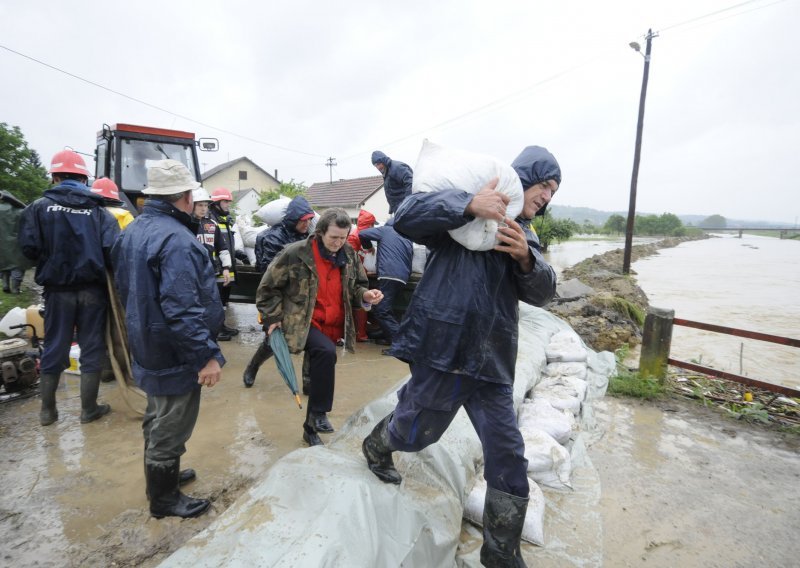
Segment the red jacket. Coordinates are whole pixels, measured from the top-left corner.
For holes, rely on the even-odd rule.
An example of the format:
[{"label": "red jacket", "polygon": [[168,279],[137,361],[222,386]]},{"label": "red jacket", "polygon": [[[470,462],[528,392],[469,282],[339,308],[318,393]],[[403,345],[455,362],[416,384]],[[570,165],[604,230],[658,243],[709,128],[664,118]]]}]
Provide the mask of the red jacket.
[{"label": "red jacket", "polygon": [[341,275],[340,269],[333,261],[323,258],[319,248],[318,241],[314,238],[312,245],[316,270],[319,281],[319,285],[312,316],[312,324],[316,327],[335,343],[344,336],[345,313],[343,303]]},{"label": "red jacket", "polygon": [[370,228],[374,226],[376,221],[375,216],[371,213],[362,209],[359,213],[356,229],[349,234],[348,238],[348,242],[363,261],[363,255],[361,254],[362,246],[358,235],[360,230]]}]

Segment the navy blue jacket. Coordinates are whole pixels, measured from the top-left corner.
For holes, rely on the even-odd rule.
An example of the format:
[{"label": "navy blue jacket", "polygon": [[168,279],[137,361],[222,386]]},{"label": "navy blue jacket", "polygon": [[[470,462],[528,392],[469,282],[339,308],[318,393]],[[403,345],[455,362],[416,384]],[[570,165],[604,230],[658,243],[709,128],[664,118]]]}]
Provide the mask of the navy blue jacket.
[{"label": "navy blue jacket", "polygon": [[378,278],[390,278],[407,283],[411,273],[413,246],[411,241],[398,233],[394,228],[394,220],[390,218],[384,226],[368,228],[359,231],[359,237],[364,248],[372,248],[371,241],[377,241],[377,270]]},{"label": "navy blue jacket", "polygon": [[89,191],[88,187],[78,181],[66,180],[57,186],[45,191],[42,198],[36,200],[24,210],[19,225],[18,242],[25,256],[37,262],[35,279],[37,283],[50,289],[77,289],[92,284],[105,284],[107,261],[110,250],[120,231],[117,221],[105,208],[102,197]]},{"label": "navy blue jacket", "polygon": [[463,212],[474,196],[464,191],[444,190],[438,192],[414,194],[403,201],[395,216],[395,230],[430,249],[426,267],[390,349],[391,354],[405,361],[424,365],[442,371],[502,384],[513,384],[517,351],[519,301],[538,306],[544,305],[554,297],[556,288],[556,273],[542,258],[537,237],[525,226],[529,248],[534,260],[532,272],[525,274],[507,253],[495,251],[473,251],[465,248],[451,238],[447,231],[462,226],[472,219]]},{"label": "navy blue jacket", "polygon": [[393,161],[381,151],[375,151],[372,155],[372,164],[382,163],[385,167],[383,175],[384,179],[384,189],[387,200],[389,204],[389,214],[396,213],[397,208],[404,199],[412,193],[413,173],[411,167],[404,163],[399,161]]},{"label": "navy blue jacket", "polygon": [[141,214],[126,227],[112,249],[112,256],[117,288],[126,313],[127,329],[134,377],[138,386],[151,395],[183,395],[198,387],[198,373],[213,356],[222,366],[225,360],[215,340],[224,320],[224,314],[212,266],[206,250],[196,239],[194,226],[189,215],[162,200],[147,199]]},{"label": "navy blue jacket", "polygon": [[262,274],[275,257],[286,245],[306,238],[307,234],[297,232],[295,228],[300,219],[307,214],[313,214],[313,210],[307,200],[301,196],[297,196],[288,204],[285,216],[281,222],[263,231],[257,236],[255,248],[256,267]]}]

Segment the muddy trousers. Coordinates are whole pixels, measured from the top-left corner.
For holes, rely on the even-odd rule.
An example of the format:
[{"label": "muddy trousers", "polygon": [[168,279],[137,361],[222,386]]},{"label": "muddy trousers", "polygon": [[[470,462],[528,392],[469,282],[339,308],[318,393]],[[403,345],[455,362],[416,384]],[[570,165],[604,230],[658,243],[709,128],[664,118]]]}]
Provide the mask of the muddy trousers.
[{"label": "muddy trousers", "polygon": [[416,452],[439,440],[450,424],[460,408],[464,407],[481,441],[485,466],[484,474],[488,487],[515,496],[528,499],[529,491],[527,472],[528,461],[524,456],[524,443],[518,427],[513,404],[513,385],[498,384],[440,371],[422,365],[411,364],[412,377],[398,392],[399,401],[388,426],[389,440],[394,451]]},{"label": "muddy trousers", "polygon": [[156,396],[148,393],[147,398],[148,402],[144,417],[142,427],[146,449],[145,456],[146,463],[171,461],[179,459],[186,451],[185,444],[191,436],[198,417],[199,411],[201,389],[199,385],[188,393],[181,395],[172,395]]}]

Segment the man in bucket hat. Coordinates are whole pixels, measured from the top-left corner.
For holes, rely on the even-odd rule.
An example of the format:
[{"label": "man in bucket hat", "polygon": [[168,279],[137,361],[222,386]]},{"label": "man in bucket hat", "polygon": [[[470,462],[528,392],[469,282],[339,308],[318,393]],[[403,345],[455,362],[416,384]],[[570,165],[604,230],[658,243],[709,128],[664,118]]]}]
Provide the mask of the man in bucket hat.
[{"label": "man in bucket hat", "polygon": [[198,416],[201,386],[213,387],[220,379],[225,360],[215,339],[224,318],[212,266],[207,252],[195,237],[196,229],[191,216],[193,205],[192,191],[200,186],[184,165],[175,160],[160,160],[148,168],[148,186],[142,192],[148,196],[141,214],[129,225],[112,249],[117,287],[127,315],[126,320],[134,379],[147,394],[148,403],[143,422],[146,483],[151,515],[157,518],[166,516],[195,517],[206,511],[210,503],[207,499],[192,498],[180,492],[179,483],[195,478],[192,470],[180,471],[180,456],[186,451],[185,442],[190,438]]}]

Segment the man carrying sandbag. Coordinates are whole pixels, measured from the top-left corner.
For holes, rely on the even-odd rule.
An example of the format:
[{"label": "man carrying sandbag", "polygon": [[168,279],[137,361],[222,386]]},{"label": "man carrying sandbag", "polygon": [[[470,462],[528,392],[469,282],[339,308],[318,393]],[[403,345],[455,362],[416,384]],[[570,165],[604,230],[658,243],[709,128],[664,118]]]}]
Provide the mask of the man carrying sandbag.
[{"label": "man carrying sandbag", "polygon": [[[411,377],[398,393],[399,401],[394,411],[379,422],[361,446],[370,470],[383,482],[399,484],[402,480],[392,460],[392,451],[416,452],[438,441],[463,405],[482,443],[488,489],[484,508],[481,562],[488,566],[525,566],[519,547],[529,492],[524,445],[517,423],[513,403],[513,387],[517,348],[519,301],[542,307],[555,296],[556,274],[540,254],[538,239],[528,228],[531,218],[548,204],[561,182],[561,170],[554,156],[542,147],[529,146],[511,163],[524,188],[522,213],[515,221],[505,215],[509,197],[496,191],[496,178],[482,187],[476,194],[454,189],[414,194],[406,198],[396,211],[394,229],[430,249],[432,253],[389,353],[410,363]],[[477,251],[467,249],[451,238],[447,231],[461,227],[475,218],[494,220],[501,223],[493,250]]]}]

